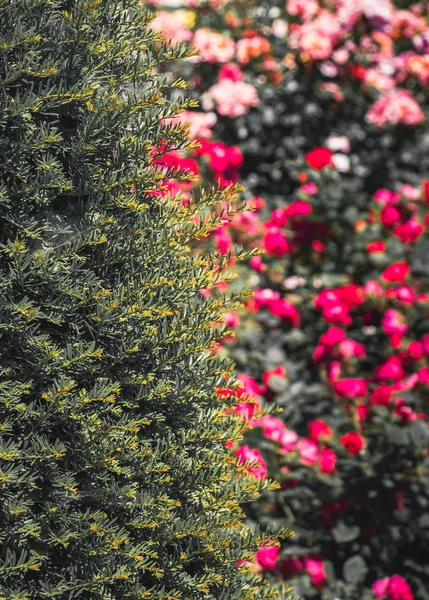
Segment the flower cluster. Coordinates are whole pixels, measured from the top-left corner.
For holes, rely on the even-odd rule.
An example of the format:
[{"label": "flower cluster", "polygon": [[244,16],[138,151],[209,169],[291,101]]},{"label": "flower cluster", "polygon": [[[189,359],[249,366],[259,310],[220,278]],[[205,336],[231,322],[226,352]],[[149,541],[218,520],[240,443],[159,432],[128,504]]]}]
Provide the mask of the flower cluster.
[{"label": "flower cluster", "polygon": [[[251,567],[272,577],[289,579],[300,597],[347,600],[426,600],[429,578],[424,559],[429,543],[425,513],[429,504],[428,470],[429,466],[429,183],[428,122],[429,44],[428,3],[385,0],[259,0],[245,3],[220,0],[187,0],[186,9],[164,15],[166,38],[192,40],[200,55],[177,66],[202,108],[182,115],[201,147],[180,160],[194,160],[191,170],[198,178],[192,189],[208,180],[226,185],[244,179],[247,209],[231,219],[226,215],[206,243],[214,243],[220,254],[233,255],[237,245],[256,252],[246,264],[230,262],[235,278],[252,290],[243,307],[225,315],[225,325],[232,333],[213,351],[229,355],[237,362],[242,389],[219,390],[219,397],[237,395],[236,412],[243,424],[243,441],[229,444],[240,468],[248,470],[258,480],[275,479],[280,486],[246,509],[248,516],[261,524],[287,525],[297,533],[280,547],[267,543],[258,552]],[[230,276],[203,294],[215,294],[235,285]],[[185,180],[181,189],[188,193],[191,184]],[[176,32],[170,22],[173,17],[179,22]]]}]

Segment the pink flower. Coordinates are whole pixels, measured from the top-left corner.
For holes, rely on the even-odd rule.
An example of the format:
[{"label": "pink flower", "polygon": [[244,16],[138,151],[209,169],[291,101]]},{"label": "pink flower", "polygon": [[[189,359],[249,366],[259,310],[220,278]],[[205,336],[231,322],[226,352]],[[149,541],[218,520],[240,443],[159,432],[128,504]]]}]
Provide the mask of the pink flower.
[{"label": "pink flower", "polygon": [[300,191],[306,194],[312,195],[318,192],[318,188],[315,183],[310,182],[306,184],[305,184],[300,187]]},{"label": "pink flower", "polygon": [[307,21],[317,14],[319,7],[317,0],[287,0],[286,9],[289,14],[293,16],[299,16],[303,21]]},{"label": "pink flower", "polygon": [[327,584],[328,580],[325,570],[323,561],[317,557],[313,556],[309,556],[305,558],[304,557],[303,562],[305,571],[309,574],[313,586],[319,591]]},{"label": "pink flower", "polygon": [[252,418],[255,412],[256,408],[260,408],[259,407],[258,403],[242,402],[232,409],[235,413],[239,415],[246,421]]},{"label": "pink flower", "polygon": [[362,344],[358,343],[351,339],[347,338],[340,343],[338,350],[340,357],[345,359],[354,357],[361,358],[365,358],[366,354],[365,348]]},{"label": "pink flower", "polygon": [[418,103],[414,99],[409,91],[405,90],[397,90],[386,94],[376,101],[367,113],[366,117],[369,122],[379,127],[384,127],[387,125],[401,125],[414,126],[424,122],[424,114]]},{"label": "pink flower", "polygon": [[383,381],[388,380],[397,380],[407,375],[401,366],[401,362],[399,358],[395,356],[386,359],[383,364],[376,368],[376,371],[378,379]]},{"label": "pink flower", "polygon": [[337,457],[335,453],[332,449],[327,448],[323,448],[320,454],[319,461],[319,468],[322,473],[326,474],[330,474],[334,473],[336,469],[335,469]]},{"label": "pink flower", "polygon": [[196,31],[193,42],[195,47],[199,52],[199,59],[204,62],[223,63],[227,63],[234,57],[235,51],[235,42],[230,38],[206,28],[201,28]]},{"label": "pink flower", "polygon": [[379,298],[383,296],[383,290],[381,286],[378,282],[374,280],[370,280],[365,284],[363,289],[364,293],[367,297],[374,298]]},{"label": "pink flower", "polygon": [[392,192],[392,191],[387,189],[381,188],[376,191],[373,197],[375,201],[383,206],[389,206],[394,205],[398,203],[400,199],[400,195],[396,192]]},{"label": "pink flower", "polygon": [[286,322],[291,326],[295,328],[300,327],[300,316],[298,311],[294,305],[289,301],[285,299],[280,299],[278,300],[273,300],[269,305],[269,309],[273,315],[278,316]]},{"label": "pink flower", "polygon": [[237,380],[243,384],[242,393],[241,395],[245,394],[252,397],[256,397],[264,394],[265,390],[265,386],[259,385],[254,378],[248,375],[244,374],[237,375]]},{"label": "pink flower", "polygon": [[268,308],[274,301],[280,300],[280,293],[273,290],[269,288],[262,289],[257,287],[254,291],[254,298],[256,307],[256,311],[257,310],[262,307]]},{"label": "pink flower", "polygon": [[294,200],[290,205],[285,208],[285,213],[288,217],[292,219],[298,217],[306,216],[310,214],[313,210],[312,205],[308,202],[300,200]]},{"label": "pink flower", "polygon": [[188,124],[190,128],[189,130],[191,139],[208,139],[212,137],[212,127],[216,124],[217,120],[216,114],[212,112],[204,113],[193,111],[184,111],[183,113],[174,118],[163,121],[168,124],[175,124],[179,123],[184,124]]},{"label": "pink flower", "polygon": [[291,252],[291,245],[286,237],[278,227],[270,227],[265,234],[263,242],[264,247],[268,254],[275,256],[280,257],[287,253]]},{"label": "pink flower", "polygon": [[394,390],[393,386],[382,385],[374,390],[371,394],[371,404],[379,406],[387,406],[390,404]]},{"label": "pink flower", "polygon": [[357,432],[349,432],[340,438],[341,443],[347,452],[352,455],[355,455],[361,452],[361,450],[366,446],[365,441],[363,437]]},{"label": "pink flower", "polygon": [[238,327],[240,323],[240,318],[236,312],[228,312],[223,314],[223,316],[225,320],[225,324],[229,327],[233,327],[234,329]]},{"label": "pink flower", "polygon": [[[254,419],[249,422],[249,426],[254,427],[261,427],[263,430],[263,435],[267,438],[273,440],[271,441],[279,442],[287,431],[285,424],[281,420],[270,415],[266,415],[259,419]],[[294,434],[294,439],[295,441],[299,438],[295,432],[289,432]]]},{"label": "pink flower", "polygon": [[318,461],[319,455],[319,451],[318,446],[313,440],[306,438],[302,438],[297,442],[296,447],[299,453],[301,461],[305,464],[310,465],[315,465]]},{"label": "pink flower", "polygon": [[372,585],[372,589],[377,597],[386,597],[390,600],[414,600],[414,596],[408,582],[401,576],[396,574],[391,577],[386,577],[377,581]]},{"label": "pink flower", "polygon": [[345,305],[340,303],[336,305],[328,305],[324,307],[322,311],[322,315],[326,322],[331,324],[340,325],[349,325],[352,323],[352,319],[349,313],[349,309]]},{"label": "pink flower", "polygon": [[388,92],[392,91],[395,87],[395,82],[394,78],[383,73],[375,68],[370,68],[366,70],[363,81],[369,87],[373,87],[382,92]]},{"label": "pink flower", "polygon": [[339,22],[335,15],[326,10],[320,12],[318,16],[314,19],[306,22],[301,26],[293,30],[289,40],[291,47],[296,49],[308,56],[309,60],[324,60],[330,57],[336,44],[341,40],[342,32]]},{"label": "pink flower", "polygon": [[256,559],[257,563],[263,571],[270,571],[275,570],[277,561],[280,553],[280,548],[273,546],[262,546],[256,553]]},{"label": "pink flower", "polygon": [[406,334],[408,330],[408,326],[406,322],[405,317],[399,311],[392,309],[388,309],[385,313],[382,319],[381,324],[384,331],[386,335],[398,335],[402,336]]},{"label": "pink flower", "polygon": [[334,384],[334,390],[337,395],[341,398],[350,399],[358,398],[366,396],[367,392],[367,384],[364,379],[350,378],[347,378],[336,381]]},{"label": "pink flower", "polygon": [[345,333],[343,329],[336,327],[332,327],[327,330],[327,332],[320,337],[320,343],[325,346],[331,347],[336,345],[341,342],[345,339]]},{"label": "pink flower", "polygon": [[229,63],[224,65],[220,69],[218,76],[219,80],[228,79],[235,82],[244,80],[244,75],[242,71],[238,65],[234,63]]},{"label": "pink flower", "polygon": [[384,227],[392,227],[396,225],[400,221],[401,217],[401,213],[396,207],[392,206],[385,206],[381,212],[380,217],[381,222]]},{"label": "pink flower", "polygon": [[177,16],[168,11],[158,11],[155,19],[151,24],[151,28],[160,33],[169,41],[174,43],[187,42],[192,39],[192,31],[181,23]]},{"label": "pink flower", "polygon": [[417,240],[424,231],[424,227],[415,219],[411,219],[406,222],[401,224],[394,228],[393,234],[400,239],[402,243],[413,243],[417,241]]},{"label": "pink flower", "polygon": [[246,465],[248,472],[258,479],[265,479],[268,471],[267,466],[259,450],[250,448],[248,445],[243,445],[237,449],[236,453],[236,457],[238,457],[238,465],[242,465],[244,463],[251,463],[250,465]]},{"label": "pink flower", "polygon": [[254,86],[243,81],[234,81],[230,79],[223,79],[208,89],[208,94],[215,103],[219,114],[232,118],[236,118],[245,114],[253,107],[257,106],[259,102],[258,94]]},{"label": "pink flower", "polygon": [[408,286],[403,285],[396,288],[395,293],[396,297],[399,301],[404,303],[407,304],[413,304],[415,300],[415,295],[413,289]]},{"label": "pink flower", "polygon": [[388,586],[390,579],[389,577],[385,577],[385,578],[378,580],[372,585],[372,589],[377,597],[382,597],[386,595]]},{"label": "pink flower", "polygon": [[232,251],[233,245],[231,237],[226,228],[222,227],[217,229],[215,233],[215,238],[218,249],[220,254],[224,255]]}]

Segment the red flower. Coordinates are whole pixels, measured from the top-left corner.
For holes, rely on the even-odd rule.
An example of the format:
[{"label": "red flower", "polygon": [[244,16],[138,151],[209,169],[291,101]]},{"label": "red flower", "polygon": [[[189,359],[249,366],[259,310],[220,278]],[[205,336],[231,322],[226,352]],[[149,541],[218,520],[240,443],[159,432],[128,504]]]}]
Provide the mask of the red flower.
[{"label": "red flower", "polygon": [[382,279],[387,282],[403,282],[408,275],[410,271],[409,265],[405,262],[397,262],[391,264],[382,274]]},{"label": "red flower", "polygon": [[411,219],[405,223],[399,225],[393,230],[393,234],[400,239],[402,243],[414,243],[420,236],[424,232],[424,228],[417,220]]},{"label": "red flower", "polygon": [[424,200],[428,205],[429,203],[429,181],[425,181],[422,183]]},{"label": "red flower", "polygon": [[316,420],[308,423],[309,432],[312,439],[317,442],[324,439],[333,437],[333,433],[332,430],[328,424],[322,420]]},{"label": "red flower", "polygon": [[365,441],[363,437],[357,432],[350,432],[341,437],[340,441],[343,446],[349,454],[354,455],[358,454],[365,446]]},{"label": "red flower", "polygon": [[385,252],[386,248],[386,243],[383,241],[377,241],[375,242],[369,243],[366,247],[367,252],[370,253]]},{"label": "red flower", "polygon": [[279,365],[279,366],[272,369],[264,372],[262,376],[262,380],[265,384],[269,386],[270,382],[270,378],[273,376],[278,377],[287,378],[287,373],[285,367],[281,365]]},{"label": "red flower", "polygon": [[310,151],[304,156],[309,166],[314,169],[319,170],[331,164],[332,156],[332,152],[328,148],[322,147],[316,147]]}]

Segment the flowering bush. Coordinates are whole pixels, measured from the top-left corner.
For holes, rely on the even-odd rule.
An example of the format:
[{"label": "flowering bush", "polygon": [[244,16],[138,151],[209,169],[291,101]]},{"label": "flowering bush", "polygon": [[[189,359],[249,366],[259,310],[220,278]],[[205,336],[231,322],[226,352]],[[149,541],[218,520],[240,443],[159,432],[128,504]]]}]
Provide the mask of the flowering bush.
[{"label": "flowering bush", "polygon": [[[243,418],[243,442],[233,450],[240,464],[246,460],[255,478],[275,477],[281,490],[267,492],[261,501],[246,505],[247,514],[263,526],[291,526],[296,535],[280,549],[266,544],[257,552],[254,568],[276,578],[289,579],[304,598],[425,600],[429,598],[429,570],[425,560],[429,550],[428,424],[429,376],[429,140],[428,118],[429,46],[428,3],[355,0],[299,0],[243,1],[187,0],[187,8],[175,12],[178,33],[200,46],[200,57],[178,64],[178,71],[190,80],[191,93],[201,98],[201,107],[190,120],[202,148],[195,151],[201,180],[210,177],[227,184],[241,177],[247,188],[247,210],[231,219],[227,218],[209,241],[230,257],[230,267],[253,291],[244,308],[224,316],[233,333],[217,352],[234,357],[243,385],[238,412]],[[246,265],[234,265],[234,243],[250,249],[262,246],[266,255],[254,254]],[[217,291],[234,285],[227,277]],[[272,414],[262,416],[268,406]]]}]

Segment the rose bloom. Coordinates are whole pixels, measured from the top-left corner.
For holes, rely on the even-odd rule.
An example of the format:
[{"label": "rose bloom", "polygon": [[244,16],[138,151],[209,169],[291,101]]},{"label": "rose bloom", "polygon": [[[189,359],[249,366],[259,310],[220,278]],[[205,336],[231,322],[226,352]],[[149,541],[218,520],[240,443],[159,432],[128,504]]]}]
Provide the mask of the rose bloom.
[{"label": "rose bloom", "polygon": [[278,227],[270,227],[266,232],[264,236],[263,245],[268,254],[279,257],[291,252],[292,248],[287,238],[283,233]]},{"label": "rose bloom", "polygon": [[414,596],[408,582],[401,576],[396,574],[391,577],[386,577],[375,582],[372,586],[373,591],[377,597],[384,597],[390,600],[414,600]]},{"label": "rose bloom", "polygon": [[199,52],[199,57],[195,57],[203,62],[222,63],[227,63],[234,57],[235,51],[235,44],[232,39],[221,34],[210,30],[209,28],[201,28],[196,31],[193,42],[195,47]]},{"label": "rose bloom", "polygon": [[397,262],[393,263],[388,267],[385,270],[382,274],[382,279],[387,282],[403,282],[408,275],[410,271],[409,265],[405,262]]},{"label": "rose bloom", "polygon": [[280,552],[280,548],[273,546],[262,546],[256,553],[256,559],[257,563],[263,571],[273,571],[276,567],[276,563],[278,559]]},{"label": "rose bloom", "polygon": [[241,465],[246,462],[253,464],[247,466],[248,472],[256,478],[259,479],[265,479],[267,475],[267,466],[259,450],[251,448],[247,445],[244,445],[237,449],[236,454],[237,459],[238,457],[238,465]]},{"label": "rose bloom", "polygon": [[413,243],[417,241],[417,240],[423,232],[424,228],[421,223],[414,219],[411,219],[406,222],[398,225],[393,231],[393,234],[400,239],[402,243]]},{"label": "rose bloom", "polygon": [[314,441],[318,442],[327,438],[333,437],[333,432],[329,425],[325,421],[321,420],[316,420],[308,423],[308,425],[310,436]]},{"label": "rose bloom", "polygon": [[328,148],[322,147],[316,147],[308,152],[305,156],[308,165],[313,169],[320,170],[327,166],[331,164],[332,158],[332,152]]},{"label": "rose bloom", "polygon": [[162,122],[173,125],[180,123],[183,124],[188,124],[190,128],[189,131],[191,139],[198,139],[196,138],[208,139],[212,137],[212,127],[216,124],[217,120],[216,114],[212,112],[204,113],[192,111],[184,111],[183,113],[171,119],[167,119]]},{"label": "rose bloom", "polygon": [[369,110],[366,116],[367,121],[379,127],[384,127],[387,125],[399,125],[414,126],[423,122],[425,117],[422,110],[417,102],[407,90],[398,90],[386,94],[376,101]]},{"label": "rose bloom", "polygon": [[270,50],[270,42],[265,38],[258,35],[253,35],[252,37],[240,39],[237,43],[236,57],[239,63],[247,64],[252,58],[258,58],[262,54],[267,54]]},{"label": "rose bloom", "polygon": [[304,568],[306,572],[310,575],[311,582],[314,587],[320,591],[328,583],[328,579],[325,570],[323,560],[315,556],[310,555],[303,559]]},{"label": "rose bloom", "polygon": [[299,453],[301,461],[305,464],[309,465],[313,465],[318,462],[319,454],[319,450],[317,444],[313,440],[306,438],[302,438],[297,442],[296,447]]},{"label": "rose bloom", "polygon": [[334,390],[337,395],[341,398],[350,399],[366,396],[367,392],[367,384],[364,379],[352,378],[346,378],[335,382],[334,385]]},{"label": "rose bloom", "polygon": [[335,453],[332,449],[328,448],[323,448],[320,454],[319,461],[319,469],[321,473],[326,474],[331,474],[335,473],[336,469],[336,463],[337,457]]},{"label": "rose bloom", "polygon": [[151,28],[160,33],[169,41],[174,43],[187,42],[192,39],[192,31],[181,23],[177,16],[167,11],[158,11],[155,19],[151,24]]},{"label": "rose bloom", "polygon": [[406,334],[408,330],[408,326],[405,318],[402,313],[394,309],[388,309],[385,313],[382,319],[381,323],[383,330],[387,336],[398,335],[402,336]]},{"label": "rose bloom", "polygon": [[219,114],[233,118],[241,116],[245,114],[253,107],[259,105],[259,99],[255,87],[243,81],[233,81],[229,79],[223,79],[210,87],[208,93],[216,104],[216,109]]},{"label": "rose bloom", "polygon": [[365,446],[365,441],[363,437],[357,432],[350,432],[341,437],[340,441],[343,446],[349,454],[354,455],[358,454]]}]

